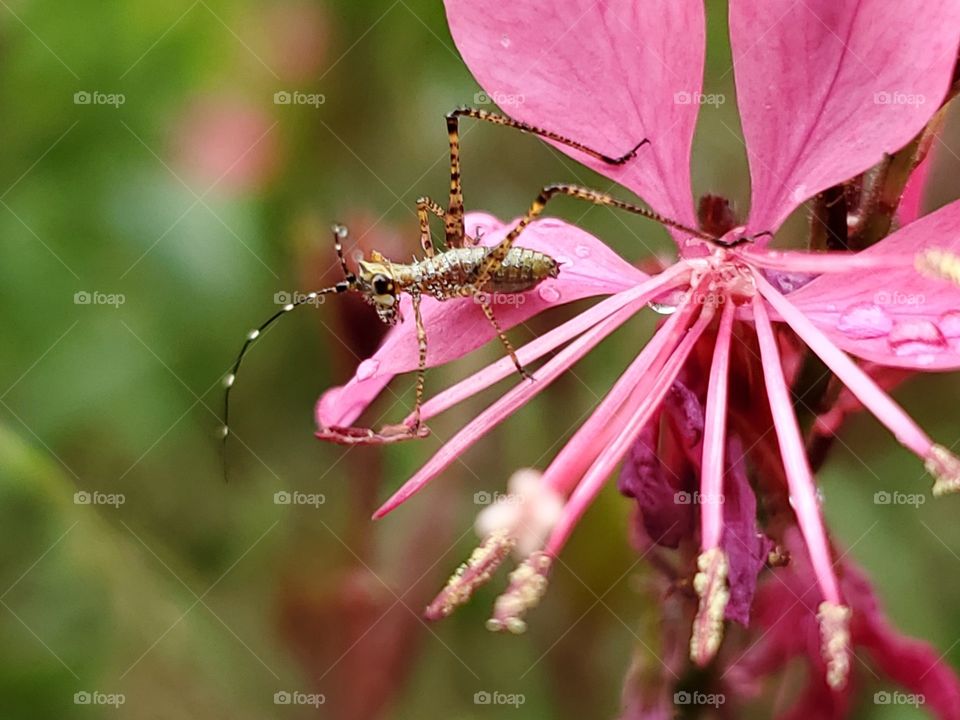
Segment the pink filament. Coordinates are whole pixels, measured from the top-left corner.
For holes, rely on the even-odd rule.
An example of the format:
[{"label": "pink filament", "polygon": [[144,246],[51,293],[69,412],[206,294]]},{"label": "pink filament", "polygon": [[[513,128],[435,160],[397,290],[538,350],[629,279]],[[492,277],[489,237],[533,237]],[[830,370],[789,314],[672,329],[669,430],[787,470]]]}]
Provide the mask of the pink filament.
[{"label": "pink filament", "polygon": [[758,273],[754,272],[757,286],[763,296],[812,351],[831,369],[857,399],[868,409],[895,435],[899,442],[921,457],[926,458],[934,443],[903,409],[865,372],[841,350],[800,311]]},{"label": "pink filament", "polygon": [[727,297],[720,320],[711,367],[706,401],[701,480],[701,511],[702,549],[706,550],[719,546],[722,536],[723,507],[720,499],[723,493],[724,453],[726,434],[729,365],[733,323],[736,309],[733,300]]},{"label": "pink filament", "polygon": [[783,271],[817,273],[844,273],[854,271],[886,269],[898,269],[913,267],[916,260],[916,254],[892,254],[837,252],[767,251],[752,249],[735,251],[743,260],[753,265]]},{"label": "pink filament", "polygon": [[[549,537],[545,549],[550,556],[557,556],[572,532],[573,528],[602,488],[611,472],[629,450],[663,400],[682,368],[695,344],[711,321],[714,313],[712,306],[706,306],[694,326],[690,328],[680,342],[673,347],[673,351],[660,373],[654,378],[647,380],[631,398],[640,400],[618,436],[603,449],[571,495],[560,518]],[[552,464],[545,476],[556,470]]]},{"label": "pink filament", "polygon": [[799,427],[793,411],[788,389],[783,374],[779,351],[763,298],[756,294],[753,299],[754,314],[767,393],[794,510],[821,590],[826,600],[837,604],[841,602],[837,580],[834,574],[828,544],[818,506],[813,476],[804,449]]},{"label": "pink filament", "polygon": [[[518,349],[516,355],[523,365],[529,364],[639,298],[651,299],[662,292],[685,282],[690,270],[686,263],[680,262],[671,266],[659,274],[638,285],[610,297]],[[421,409],[421,419],[426,420],[432,418],[502,379],[511,375],[516,371],[511,358],[504,357],[425,402]]]},{"label": "pink filament", "polygon": [[562,494],[567,495],[593,462],[601,450],[618,431],[617,419],[622,408],[630,405],[630,399],[644,387],[644,378],[656,377],[688,328],[692,317],[699,306],[691,300],[695,293],[688,293],[672,316],[663,324],[598,405],[592,414],[556,456],[544,478],[545,482]]}]

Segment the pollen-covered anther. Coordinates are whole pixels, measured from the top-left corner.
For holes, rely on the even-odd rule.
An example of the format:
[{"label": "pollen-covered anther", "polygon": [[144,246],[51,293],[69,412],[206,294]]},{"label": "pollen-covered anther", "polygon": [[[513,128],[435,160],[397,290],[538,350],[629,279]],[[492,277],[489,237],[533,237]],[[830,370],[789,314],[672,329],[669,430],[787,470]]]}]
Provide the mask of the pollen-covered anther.
[{"label": "pollen-covered anther", "polygon": [[935,479],[933,493],[936,497],[960,491],[960,459],[946,448],[940,445],[933,445],[925,460],[925,466],[927,470]]},{"label": "pollen-covered anther", "polygon": [[850,620],[852,613],[849,607],[828,601],[824,601],[820,604],[817,615],[820,626],[822,656],[827,666],[826,681],[833,690],[841,690],[846,684],[849,675],[850,665]]},{"label": "pollen-covered anther", "polygon": [[523,633],[527,627],[523,617],[527,611],[537,605],[545,593],[547,586],[547,576],[552,564],[552,559],[546,552],[538,551],[533,553],[511,573],[507,590],[496,599],[493,615],[486,623],[487,629],[497,632],[506,631],[516,634]]},{"label": "pollen-covered anther", "polygon": [[934,248],[919,253],[916,260],[916,268],[921,273],[949,281],[960,287],[960,256],[950,251]]},{"label": "pollen-covered anther", "polygon": [[704,666],[716,655],[723,637],[725,611],[730,597],[728,583],[729,563],[725,553],[717,546],[702,553],[697,560],[699,572],[694,576],[693,586],[699,598],[699,608],[694,620],[690,644],[690,658],[699,665]]},{"label": "pollen-covered anther", "polygon": [[505,531],[496,531],[487,536],[478,548],[474,550],[468,560],[459,566],[443,589],[425,610],[424,615],[427,619],[436,620],[449,616],[457,607],[467,602],[477,588],[488,582],[495,571],[511,551],[515,542]]}]

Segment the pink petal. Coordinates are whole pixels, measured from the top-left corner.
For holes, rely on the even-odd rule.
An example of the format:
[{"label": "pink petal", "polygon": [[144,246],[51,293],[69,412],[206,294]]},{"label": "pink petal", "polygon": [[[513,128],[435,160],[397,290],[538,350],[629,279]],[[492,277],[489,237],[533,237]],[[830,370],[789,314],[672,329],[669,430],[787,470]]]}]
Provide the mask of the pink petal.
[{"label": "pink petal", "polygon": [[753,0],[730,0],[730,26],[738,99],[752,178],[751,228],[775,231],[788,214],[807,198],[878,163],[883,153],[896,151],[916,135],[939,107],[951,80],[960,34],[960,1],[944,0],[917,3],[882,0],[804,0],[800,2],[757,2]]},{"label": "pink petal", "polygon": [[[501,327],[508,329],[547,309],[582,298],[614,293],[643,281],[647,276],[623,260],[599,240],[573,226],[558,220],[544,219],[531,224],[519,238],[518,245],[548,253],[562,264],[559,278],[546,280],[536,289],[522,295],[522,302],[495,305],[495,312]],[[405,296],[401,304],[404,321],[391,330],[381,346],[372,357],[360,363],[354,376],[346,385],[330,389],[322,395],[316,407],[316,420],[320,428],[351,425],[396,374],[416,370],[418,362],[416,332],[410,299]],[[436,366],[461,357],[494,338],[495,333],[479,306],[470,299],[441,302],[424,297],[422,307],[428,342],[427,366]],[[479,212],[467,215],[468,233],[473,234],[481,228],[483,245],[491,245],[502,239],[514,224],[504,225],[491,216]],[[371,310],[371,322],[377,322],[376,317]]]},{"label": "pink petal", "polygon": [[636,500],[638,513],[637,521],[642,524],[643,531],[654,543],[673,549],[677,548],[682,540],[690,536],[695,526],[695,521],[692,504],[676,501],[690,494],[678,495],[681,489],[679,478],[669,472],[662,462],[657,451],[658,439],[658,422],[651,422],[644,429],[623,463],[617,483],[618,490],[625,496]]},{"label": "pink petal", "polygon": [[[960,288],[944,280],[920,274],[910,265],[896,269],[823,275],[789,295],[790,302],[800,310],[841,348],[861,358],[883,365],[928,370],[951,370],[960,366]],[[926,249],[939,248],[960,254],[960,200],[924,217],[893,234],[862,254],[911,256]]]},{"label": "pink petal", "polygon": [[616,168],[559,145],[562,151],[637,193],[659,212],[687,224],[695,224],[690,181],[690,149],[701,97],[705,42],[704,8],[701,0],[650,0],[640,3],[623,0],[589,3],[566,0],[544,3],[527,0],[445,0],[451,33],[465,62],[488,96],[512,117],[553,131],[613,157],[623,155],[645,138],[651,140],[631,162]]},{"label": "pink petal", "polygon": [[773,544],[768,538],[760,533],[757,525],[756,512],[757,502],[746,471],[746,454],[739,438],[731,437],[727,443],[727,472],[724,478],[723,503],[723,547],[729,562],[728,582],[730,590],[730,597],[724,613],[728,618],[748,627],[758,577],[765,567],[765,563]]}]

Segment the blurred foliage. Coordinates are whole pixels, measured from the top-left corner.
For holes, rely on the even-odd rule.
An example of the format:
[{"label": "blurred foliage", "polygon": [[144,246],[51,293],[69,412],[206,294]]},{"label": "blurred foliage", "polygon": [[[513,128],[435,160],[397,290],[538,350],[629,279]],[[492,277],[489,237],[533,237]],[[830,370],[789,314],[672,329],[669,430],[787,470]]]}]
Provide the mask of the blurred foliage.
[{"label": "blurred foliage", "polygon": [[[383,331],[372,312],[332,304],[288,318],[258,346],[238,384],[230,483],[222,482],[217,430],[222,379],[246,330],[274,310],[273,294],[317,286],[332,267],[327,228],[332,220],[350,221],[361,244],[407,258],[417,247],[413,201],[420,193],[441,197],[447,182],[443,112],[472,101],[477,88],[452,46],[440,3],[426,0],[121,3],[12,2],[0,8],[0,138],[0,303],[4,332],[0,365],[0,717],[177,718],[310,716],[311,708],[274,705],[275,692],[324,693],[321,717],[492,717],[505,710],[474,704],[477,691],[523,693],[526,702],[509,717],[612,717],[637,636],[650,642],[657,616],[626,538],[628,507],[610,487],[580,526],[526,637],[498,637],[482,628],[496,588],[486,588],[454,618],[427,628],[415,615],[472,546],[473,493],[502,489],[512,468],[543,463],[646,338],[650,319],[627,328],[544,397],[520,413],[417,499],[378,525],[368,521],[370,511],[489,397],[466,404],[435,424],[433,439],[382,451],[324,446],[312,439],[311,406],[322,390],[343,380]],[[892,476],[906,492],[926,490],[922,469],[868,418],[854,420],[822,474],[828,518],[839,542],[870,570],[895,620],[959,662],[960,533],[950,500],[914,508],[876,506],[871,497]],[[560,179],[607,187],[599,178],[530,138],[486,126],[464,132],[467,205],[510,217],[520,212],[542,184]],[[721,192],[744,210],[748,193],[745,156],[739,134],[722,3],[712,2],[706,91],[726,94],[725,105],[704,108],[695,146],[695,190]],[[560,212],[600,235],[632,261],[669,251],[666,233],[646,221],[563,207]],[[897,395],[940,439],[956,440],[954,378],[925,376],[905,385]],[[435,389],[498,355],[492,346],[427,378]],[[954,158],[942,158],[932,196],[940,204],[959,169]],[[275,491],[323,493],[318,508],[274,504]],[[123,693],[119,708],[74,703],[77,692]],[[396,396],[375,409],[400,419],[410,384],[400,380]],[[277,91],[324,95],[315,105],[274,104]],[[120,506],[75,503],[76,492],[124,495]],[[529,324],[534,333],[574,311],[568,308]],[[99,103],[120,93],[122,105]]]}]

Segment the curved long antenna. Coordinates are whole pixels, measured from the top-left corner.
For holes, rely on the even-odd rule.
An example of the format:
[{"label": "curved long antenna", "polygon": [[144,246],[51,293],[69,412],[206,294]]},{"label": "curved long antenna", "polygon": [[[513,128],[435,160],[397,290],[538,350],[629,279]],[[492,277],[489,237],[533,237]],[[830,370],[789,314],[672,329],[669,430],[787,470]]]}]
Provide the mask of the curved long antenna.
[{"label": "curved long antenna", "polygon": [[256,328],[249,332],[230,371],[224,378],[223,383],[225,388],[224,397],[223,424],[221,428],[224,479],[227,480],[227,470],[226,447],[230,432],[229,418],[230,394],[235,382],[242,362],[252,344],[272,325],[280,318],[297,307],[315,302],[318,297],[329,294],[339,294],[349,291],[356,284],[356,275],[349,270],[344,257],[341,240],[347,237],[347,228],[337,223],[332,228],[335,250],[346,279],[332,286],[308,293],[300,297],[295,297]]}]

